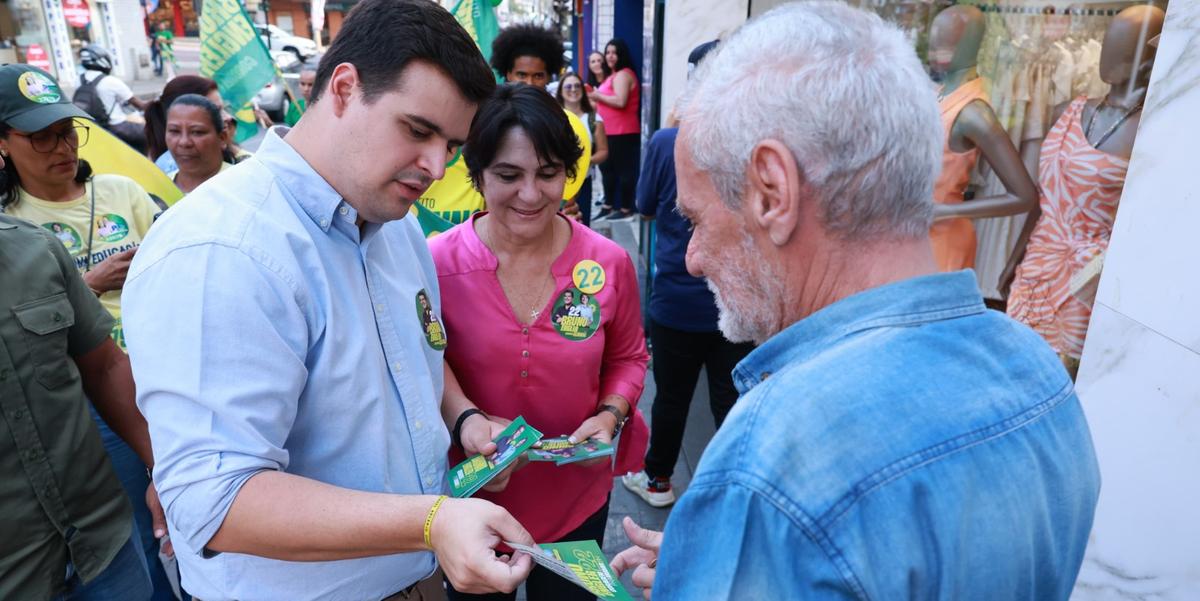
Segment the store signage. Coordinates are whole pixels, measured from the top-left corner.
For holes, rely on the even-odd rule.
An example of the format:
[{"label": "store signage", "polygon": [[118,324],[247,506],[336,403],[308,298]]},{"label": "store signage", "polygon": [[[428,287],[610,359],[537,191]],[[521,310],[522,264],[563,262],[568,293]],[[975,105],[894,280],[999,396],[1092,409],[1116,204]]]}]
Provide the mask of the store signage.
[{"label": "store signage", "polygon": [[86,0],[62,0],[63,13],[67,23],[76,28],[83,28],[89,25],[91,16],[89,6]]},{"label": "store signage", "polygon": [[35,43],[28,46],[25,53],[26,57],[26,63],[44,70],[48,72],[52,69],[48,54],[45,51],[40,45]]}]

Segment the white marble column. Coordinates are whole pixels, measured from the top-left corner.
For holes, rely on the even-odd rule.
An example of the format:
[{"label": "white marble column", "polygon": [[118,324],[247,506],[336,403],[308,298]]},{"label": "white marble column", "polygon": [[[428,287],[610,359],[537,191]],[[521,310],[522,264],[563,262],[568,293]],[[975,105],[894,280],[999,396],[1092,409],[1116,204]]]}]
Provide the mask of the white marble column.
[{"label": "white marble column", "polygon": [[1078,389],[1091,428],[1102,472],[1102,490],[1090,543],[1073,598],[1104,601],[1117,599],[1200,600],[1200,192],[1200,1],[1171,2],[1082,360]]}]

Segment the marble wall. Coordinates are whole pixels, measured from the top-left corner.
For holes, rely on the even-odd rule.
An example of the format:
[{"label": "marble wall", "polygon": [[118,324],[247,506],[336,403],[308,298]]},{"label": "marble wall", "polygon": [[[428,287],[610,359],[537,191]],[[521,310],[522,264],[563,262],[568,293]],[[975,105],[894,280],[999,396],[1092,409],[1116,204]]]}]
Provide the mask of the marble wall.
[{"label": "marble wall", "polygon": [[1170,7],[1090,327],[1077,389],[1088,417],[1102,472],[1102,490],[1091,540],[1073,598],[1103,601],[1123,599],[1200,600],[1200,278],[1195,277],[1200,251],[1195,235],[1200,224],[1200,205],[1195,182],[1200,121],[1200,2],[1175,0]]},{"label": "marble wall", "polygon": [[664,37],[661,109],[661,114],[664,121],[674,105],[676,99],[683,90],[687,80],[687,57],[696,46],[733,30],[747,20],[749,0],[671,0],[665,4]]}]

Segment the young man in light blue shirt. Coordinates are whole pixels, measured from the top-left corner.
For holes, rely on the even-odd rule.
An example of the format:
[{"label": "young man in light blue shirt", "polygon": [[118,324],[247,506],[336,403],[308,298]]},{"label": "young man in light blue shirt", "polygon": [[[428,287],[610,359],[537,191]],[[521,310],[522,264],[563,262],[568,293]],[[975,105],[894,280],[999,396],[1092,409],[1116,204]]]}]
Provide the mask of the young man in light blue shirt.
[{"label": "young man in light blue shirt", "polygon": [[932,219],[932,187],[944,140],[932,89],[906,37],[873,14],[830,2],[796,2],[777,8],[742,27],[699,67],[685,99],[676,155],[680,209],[695,227],[685,258],[690,272],[707,276],[717,295],[720,329],[730,339],[760,343],[732,372],[741,397],[707,448],[696,473],[660,535],[625,524],[634,546],[613,559],[616,570],[634,570],[633,583],[653,589],[653,599],[1068,599],[1082,560],[1099,492],[1099,472],[1086,421],[1070,379],[1053,351],[1031,330],[985,307],[972,271],[937,274],[928,235]]},{"label": "young man in light blue shirt", "polygon": [[[449,432],[441,414],[444,341],[429,338],[418,299],[425,296],[436,314],[440,305],[437,278],[423,235],[408,210],[465,139],[476,105],[494,89],[494,81],[475,44],[444,9],[427,0],[365,0],[356,5],[319,67],[308,112],[286,135],[271,131],[254,157],[212,179],[164,214],[145,241],[125,283],[125,321],[139,404],[149,423],[156,457],[155,482],[163,498],[186,590],[205,600],[443,598],[441,568],[459,591],[513,590],[532,568],[528,557],[498,559],[493,550],[502,539],[534,544],[528,534],[505,510],[482,500],[444,498]],[[463,441],[488,440],[487,420],[470,420]]]}]

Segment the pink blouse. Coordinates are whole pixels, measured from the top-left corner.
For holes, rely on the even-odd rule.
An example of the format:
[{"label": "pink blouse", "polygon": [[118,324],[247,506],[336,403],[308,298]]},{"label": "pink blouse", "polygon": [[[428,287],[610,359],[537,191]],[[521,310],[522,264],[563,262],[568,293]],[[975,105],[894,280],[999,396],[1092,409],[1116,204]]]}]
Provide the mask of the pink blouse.
[{"label": "pink blouse", "polygon": [[[498,493],[481,492],[476,495],[503,506],[522,523],[538,542],[553,542],[572,531],[603,506],[611,490],[614,475],[641,469],[649,431],[636,405],[643,390],[648,360],[641,320],[637,277],[629,256],[619,245],[571,220],[572,238],[551,267],[556,291],[531,326],[519,323],[503,292],[496,274],[498,260],[476,235],[473,222],[483,213],[478,213],[469,220],[428,242],[437,268],[442,301],[442,317],[448,341],[445,357],[467,396],[485,413],[511,419],[520,415],[547,437],[571,434],[584,420],[595,414],[600,399],[615,393],[627,399],[635,408],[620,437],[615,470],[607,464],[585,467],[532,462],[514,473],[505,490]],[[594,260],[603,271],[603,285],[593,296],[596,303],[574,320],[578,324],[594,319],[599,325],[587,339],[570,339],[553,324],[567,310],[559,303],[568,289],[579,295],[572,275],[584,260]],[[452,466],[464,459],[460,451],[452,447],[450,461]],[[594,267],[582,287],[595,282]]]}]

